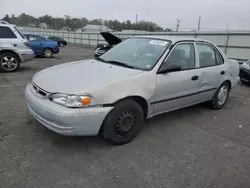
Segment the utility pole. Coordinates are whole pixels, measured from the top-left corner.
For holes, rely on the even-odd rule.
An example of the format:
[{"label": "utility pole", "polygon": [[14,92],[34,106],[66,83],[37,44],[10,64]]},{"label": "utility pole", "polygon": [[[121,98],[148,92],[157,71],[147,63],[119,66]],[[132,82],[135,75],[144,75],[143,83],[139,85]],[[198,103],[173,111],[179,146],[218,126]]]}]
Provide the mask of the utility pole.
[{"label": "utility pole", "polygon": [[176,31],[177,32],[178,32],[180,24],[180,19],[177,19],[177,23],[176,28],[177,26]]},{"label": "utility pole", "polygon": [[137,13],[136,15],[136,19],[135,26],[135,32],[137,29],[138,17]]},{"label": "utility pole", "polygon": [[228,25],[227,23],[226,32],[228,32]]},{"label": "utility pole", "polygon": [[199,16],[198,25],[198,31],[200,31],[201,18],[201,16]]}]

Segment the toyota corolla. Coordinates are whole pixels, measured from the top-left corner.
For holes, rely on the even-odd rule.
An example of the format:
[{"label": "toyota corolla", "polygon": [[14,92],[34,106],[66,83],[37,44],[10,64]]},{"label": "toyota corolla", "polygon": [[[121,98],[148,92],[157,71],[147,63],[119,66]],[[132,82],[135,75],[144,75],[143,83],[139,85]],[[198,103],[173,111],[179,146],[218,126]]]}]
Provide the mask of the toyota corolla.
[{"label": "toyota corolla", "polygon": [[199,39],[190,39],[162,36],[146,37],[140,37],[130,38],[120,43],[96,59],[83,60],[54,66],[41,71],[34,75],[32,82],[26,88],[25,95],[27,106],[33,116],[42,124],[49,129],[59,134],[73,136],[91,136],[100,135],[107,140],[114,144],[124,144],[129,142],[135,138],[137,134],[143,126],[144,120],[159,114],[175,110],[207,101],[213,109],[221,109],[226,103],[230,92],[238,82],[239,68],[237,61],[228,59],[226,55],[213,43]]}]

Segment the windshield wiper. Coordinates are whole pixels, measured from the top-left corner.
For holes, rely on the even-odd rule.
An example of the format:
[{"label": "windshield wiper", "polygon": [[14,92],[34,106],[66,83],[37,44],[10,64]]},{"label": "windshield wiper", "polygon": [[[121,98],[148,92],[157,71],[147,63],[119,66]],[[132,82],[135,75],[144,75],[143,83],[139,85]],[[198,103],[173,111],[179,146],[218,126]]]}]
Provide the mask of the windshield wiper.
[{"label": "windshield wiper", "polygon": [[122,62],[116,61],[105,61],[108,63],[121,66],[128,68],[134,69],[136,68],[132,66]]},{"label": "windshield wiper", "polygon": [[96,57],[95,59],[99,61],[104,62],[106,63],[107,61],[100,57]]}]

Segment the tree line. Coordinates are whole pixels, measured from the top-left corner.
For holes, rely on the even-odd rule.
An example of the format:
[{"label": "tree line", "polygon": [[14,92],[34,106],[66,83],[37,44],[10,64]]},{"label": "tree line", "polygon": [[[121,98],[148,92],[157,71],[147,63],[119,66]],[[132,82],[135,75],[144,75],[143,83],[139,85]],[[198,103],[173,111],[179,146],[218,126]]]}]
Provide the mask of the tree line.
[{"label": "tree line", "polygon": [[46,23],[47,27],[51,29],[56,29],[58,30],[67,27],[73,30],[84,27],[85,26],[90,24],[95,25],[104,25],[111,29],[116,31],[127,30],[136,30],[157,31],[172,31],[169,29],[164,29],[155,23],[154,22],[141,20],[136,23],[134,23],[129,20],[122,22],[121,22],[117,20],[107,20],[97,19],[89,20],[85,17],[81,18],[73,18],[66,14],[64,18],[56,18],[49,15],[45,15],[37,18],[27,14],[23,13],[18,16],[12,15],[11,16],[7,14],[2,19],[12,24],[18,25],[19,26],[40,27],[41,23]]}]

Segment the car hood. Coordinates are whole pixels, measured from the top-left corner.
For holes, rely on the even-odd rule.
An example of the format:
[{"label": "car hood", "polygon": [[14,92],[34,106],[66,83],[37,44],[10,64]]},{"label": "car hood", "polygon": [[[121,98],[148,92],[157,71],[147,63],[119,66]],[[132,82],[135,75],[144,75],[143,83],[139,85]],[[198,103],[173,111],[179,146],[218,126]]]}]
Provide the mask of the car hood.
[{"label": "car hood", "polygon": [[107,42],[109,45],[115,45],[123,41],[118,37],[114,35],[109,32],[102,32],[100,33]]},{"label": "car hood", "polygon": [[103,87],[103,88],[118,82],[121,82],[131,76],[142,73],[144,71],[132,69],[109,64],[95,60],[83,60],[81,61],[77,61],[69,63],[62,64],[45,69],[39,72],[35,75],[32,82],[42,89],[48,92],[53,93],[80,94],[85,94]]}]

